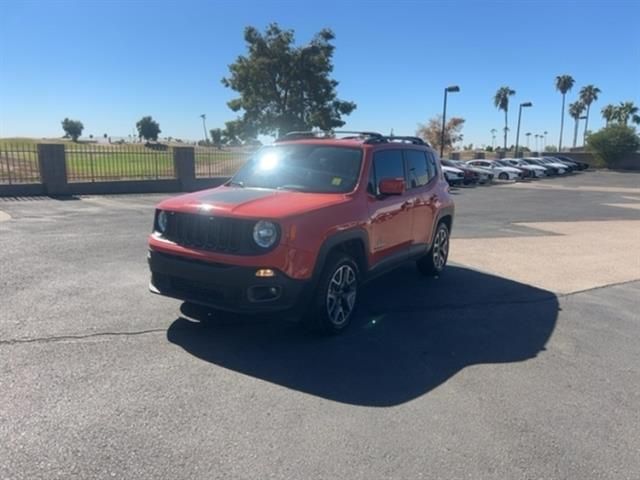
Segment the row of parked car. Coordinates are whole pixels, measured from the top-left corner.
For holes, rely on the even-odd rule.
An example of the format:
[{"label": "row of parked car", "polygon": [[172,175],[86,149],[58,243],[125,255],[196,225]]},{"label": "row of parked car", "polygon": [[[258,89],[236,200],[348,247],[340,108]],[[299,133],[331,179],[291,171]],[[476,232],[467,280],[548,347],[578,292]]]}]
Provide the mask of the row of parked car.
[{"label": "row of parked car", "polygon": [[466,161],[445,159],[441,161],[444,174],[450,186],[462,185],[488,184],[494,180],[518,180],[540,178],[551,176],[563,175],[571,172],[588,169],[589,165],[565,156],[557,156],[553,157],[545,156],[544,157],[506,158],[497,160],[483,159],[477,159]]}]

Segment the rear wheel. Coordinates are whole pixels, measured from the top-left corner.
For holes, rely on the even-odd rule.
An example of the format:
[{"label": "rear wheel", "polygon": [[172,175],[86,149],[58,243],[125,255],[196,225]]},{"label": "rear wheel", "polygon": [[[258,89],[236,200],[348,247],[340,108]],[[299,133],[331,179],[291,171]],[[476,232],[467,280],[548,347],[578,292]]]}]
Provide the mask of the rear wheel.
[{"label": "rear wheel", "polygon": [[449,230],[447,226],[444,222],[438,224],[432,247],[428,253],[416,262],[419,271],[424,275],[432,276],[441,274],[447,264],[449,249]]},{"label": "rear wheel", "polygon": [[359,269],[353,258],[346,253],[336,252],[329,256],[319,280],[312,306],[305,323],[314,330],[320,330],[327,333],[336,334],[346,329],[353,319],[357,305],[359,281]]}]

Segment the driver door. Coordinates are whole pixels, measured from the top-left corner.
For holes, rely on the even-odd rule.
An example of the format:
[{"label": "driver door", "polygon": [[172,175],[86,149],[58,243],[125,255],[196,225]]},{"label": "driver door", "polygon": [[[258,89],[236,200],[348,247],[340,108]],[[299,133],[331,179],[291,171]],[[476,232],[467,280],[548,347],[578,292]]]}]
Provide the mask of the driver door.
[{"label": "driver door", "polygon": [[402,150],[398,148],[381,150],[374,153],[370,169],[369,192],[368,198],[370,251],[371,265],[375,268],[398,263],[407,259],[409,255],[409,249],[413,241],[412,228],[414,200],[412,194],[406,190],[402,194],[384,196],[380,195],[379,188],[380,181],[386,178],[405,179],[404,164]]}]

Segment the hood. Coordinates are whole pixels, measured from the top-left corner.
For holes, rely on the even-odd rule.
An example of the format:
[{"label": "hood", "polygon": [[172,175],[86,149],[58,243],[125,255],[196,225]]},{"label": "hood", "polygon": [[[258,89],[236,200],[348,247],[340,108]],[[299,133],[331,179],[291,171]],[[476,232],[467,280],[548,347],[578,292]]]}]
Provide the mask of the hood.
[{"label": "hood", "polygon": [[308,193],[279,190],[220,186],[213,189],[201,191],[168,199],[160,203],[157,208],[169,210],[196,213],[208,212],[220,215],[255,218],[282,218],[318,209],[348,201],[350,197],[344,194],[330,194]]},{"label": "hood", "polygon": [[463,170],[460,169],[456,167],[452,167],[444,165],[442,165],[442,167],[443,171],[453,173],[458,173],[462,174],[464,173]]}]

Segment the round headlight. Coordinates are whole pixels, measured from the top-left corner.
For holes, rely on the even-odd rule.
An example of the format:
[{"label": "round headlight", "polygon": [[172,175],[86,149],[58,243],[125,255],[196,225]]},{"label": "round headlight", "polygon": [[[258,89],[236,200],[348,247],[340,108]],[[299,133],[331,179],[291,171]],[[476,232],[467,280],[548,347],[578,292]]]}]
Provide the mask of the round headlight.
[{"label": "round headlight", "polygon": [[276,225],[272,222],[264,220],[259,220],[255,225],[253,231],[253,238],[256,244],[261,247],[266,249],[274,245],[277,239],[278,235],[278,230]]},{"label": "round headlight", "polygon": [[166,212],[161,210],[158,214],[157,221],[157,226],[160,233],[165,233],[167,229],[168,220],[168,216]]}]

